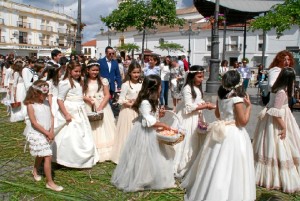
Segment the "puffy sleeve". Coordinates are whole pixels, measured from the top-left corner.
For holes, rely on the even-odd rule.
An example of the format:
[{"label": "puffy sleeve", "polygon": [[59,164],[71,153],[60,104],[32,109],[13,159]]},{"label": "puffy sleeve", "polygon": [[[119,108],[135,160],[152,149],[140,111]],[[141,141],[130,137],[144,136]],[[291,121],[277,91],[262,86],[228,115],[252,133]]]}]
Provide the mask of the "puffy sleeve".
[{"label": "puffy sleeve", "polygon": [[22,73],[22,77],[24,81],[24,84],[27,91],[32,84],[31,80],[33,77],[33,76],[29,69],[27,68],[23,68]]},{"label": "puffy sleeve", "polygon": [[184,88],[182,93],[183,93],[184,106],[184,110],[185,114],[187,114],[191,113],[197,109],[198,105],[198,103],[194,103],[191,90],[190,86],[186,85]]},{"label": "puffy sleeve", "polygon": [[58,87],[58,95],[57,99],[59,100],[63,100],[64,101],[66,97],[68,92],[71,88],[71,86],[69,80],[65,79],[67,80],[60,81]]},{"label": "puffy sleeve", "polygon": [[127,82],[125,83],[121,86],[121,91],[118,102],[120,104],[126,103],[127,102],[126,97],[127,93],[129,89],[128,83]]},{"label": "puffy sleeve", "polygon": [[17,87],[19,76],[20,78],[20,74],[18,72],[14,72],[13,74],[13,78],[14,82],[13,83],[13,87]]},{"label": "puffy sleeve", "polygon": [[243,99],[244,98],[238,97],[233,97],[232,99],[234,104],[244,102]]},{"label": "puffy sleeve", "polygon": [[268,73],[268,81],[269,91],[271,88],[274,84],[278,76],[281,71],[281,68],[277,67],[275,67],[271,69]]},{"label": "puffy sleeve", "polygon": [[277,92],[275,96],[274,107],[268,109],[267,112],[269,115],[277,117],[283,117],[284,115],[284,109],[282,109],[282,107],[286,102],[287,96],[284,90],[281,90]]},{"label": "puffy sleeve", "polygon": [[155,116],[151,114],[151,106],[149,102],[145,100],[143,100],[139,108],[140,113],[142,116],[142,126],[145,127],[150,127],[154,125],[157,121]]},{"label": "puffy sleeve", "polygon": [[103,85],[106,86],[110,85],[109,84],[108,79],[106,78],[102,78],[101,80]]}]

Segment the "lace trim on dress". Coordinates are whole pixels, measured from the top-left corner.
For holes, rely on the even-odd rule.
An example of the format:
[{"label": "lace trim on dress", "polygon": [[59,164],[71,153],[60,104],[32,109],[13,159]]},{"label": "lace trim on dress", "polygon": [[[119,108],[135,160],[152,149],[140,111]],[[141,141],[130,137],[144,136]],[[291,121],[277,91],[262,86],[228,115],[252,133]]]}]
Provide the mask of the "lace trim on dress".
[{"label": "lace trim on dress", "polygon": [[279,117],[283,117],[284,115],[285,110],[284,109],[270,108],[265,112],[268,114],[272,116]]},{"label": "lace trim on dress", "polygon": [[255,161],[264,165],[272,167],[279,167],[281,169],[291,169],[295,167],[299,166],[300,162],[300,158],[294,156],[292,160],[281,161],[277,159],[265,157],[257,154],[255,154]]}]

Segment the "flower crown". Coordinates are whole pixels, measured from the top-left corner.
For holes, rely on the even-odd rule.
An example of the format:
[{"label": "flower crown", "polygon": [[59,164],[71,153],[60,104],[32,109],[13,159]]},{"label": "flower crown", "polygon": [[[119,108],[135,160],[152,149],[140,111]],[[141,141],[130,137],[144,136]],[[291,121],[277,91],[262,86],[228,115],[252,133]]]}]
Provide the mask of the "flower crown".
[{"label": "flower crown", "polygon": [[100,66],[100,64],[96,62],[92,63],[88,63],[87,66],[88,67],[93,66],[97,65],[95,66]]},{"label": "flower crown", "polygon": [[41,87],[35,86],[37,85],[32,85],[33,88],[37,90],[42,92],[44,94],[48,93],[49,89],[50,88],[46,85],[42,85]]},{"label": "flower crown", "polygon": [[197,71],[188,71],[188,73],[199,73],[204,72],[204,70],[201,70]]},{"label": "flower crown", "polygon": [[[230,87],[225,87],[223,81],[222,83],[222,87],[228,91],[230,91],[239,87],[243,85],[243,79],[240,73],[239,72],[240,75],[240,80],[238,84],[234,86]],[[237,71],[238,72],[237,70],[233,69],[228,71]]]}]

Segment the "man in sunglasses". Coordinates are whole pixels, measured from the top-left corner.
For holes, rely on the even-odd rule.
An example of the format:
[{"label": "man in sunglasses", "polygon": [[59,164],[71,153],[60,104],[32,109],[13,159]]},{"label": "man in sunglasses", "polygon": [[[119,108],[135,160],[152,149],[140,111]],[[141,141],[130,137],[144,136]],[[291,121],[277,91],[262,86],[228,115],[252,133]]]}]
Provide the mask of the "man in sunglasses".
[{"label": "man in sunglasses", "polygon": [[[117,61],[113,59],[115,54],[115,52],[113,48],[109,46],[107,46],[105,50],[105,52],[106,56],[103,58],[98,60],[98,62],[100,65],[100,76],[108,79],[110,86],[110,93],[113,97],[114,92],[116,92],[120,91],[121,87],[121,77]],[[115,87],[115,83],[117,83],[117,90]]]}]

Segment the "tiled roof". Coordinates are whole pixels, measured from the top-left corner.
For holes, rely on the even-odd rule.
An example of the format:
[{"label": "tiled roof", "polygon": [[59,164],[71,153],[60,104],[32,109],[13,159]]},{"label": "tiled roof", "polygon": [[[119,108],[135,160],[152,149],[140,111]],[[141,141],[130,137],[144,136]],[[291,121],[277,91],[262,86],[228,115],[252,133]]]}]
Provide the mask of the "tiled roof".
[{"label": "tiled roof", "polygon": [[82,44],[82,46],[95,46],[96,48],[96,39],[94,40],[88,41]]}]

